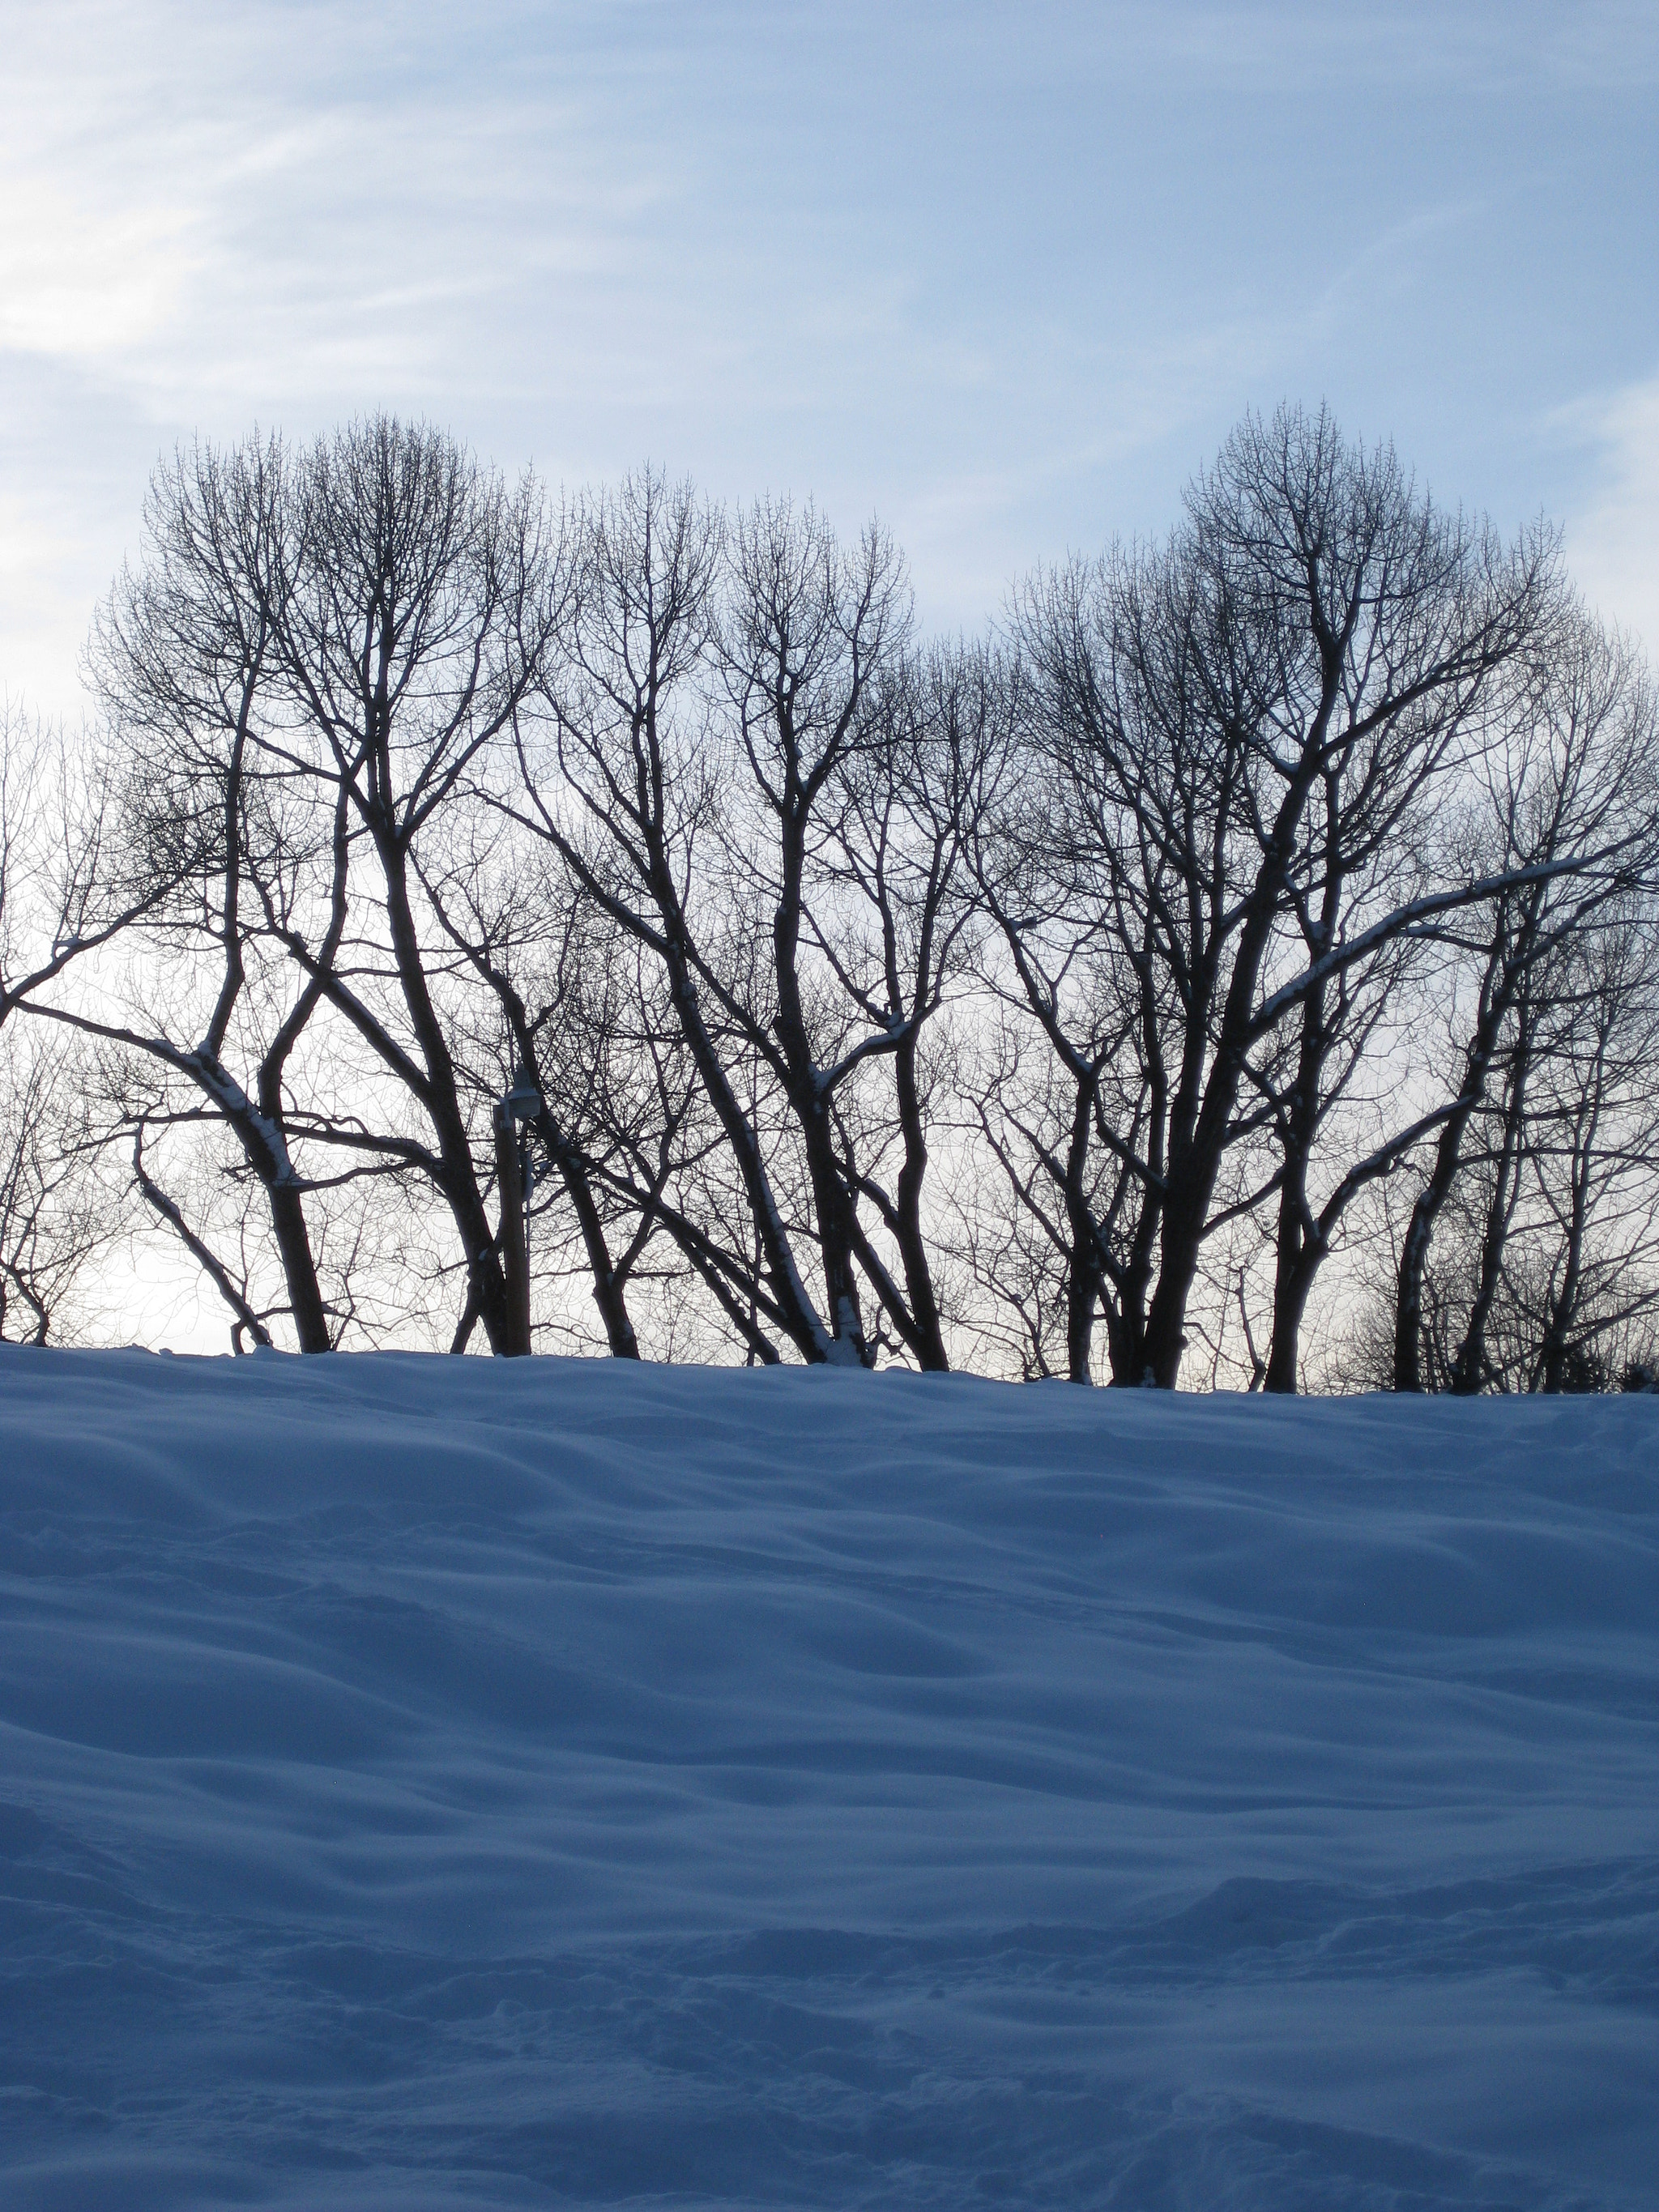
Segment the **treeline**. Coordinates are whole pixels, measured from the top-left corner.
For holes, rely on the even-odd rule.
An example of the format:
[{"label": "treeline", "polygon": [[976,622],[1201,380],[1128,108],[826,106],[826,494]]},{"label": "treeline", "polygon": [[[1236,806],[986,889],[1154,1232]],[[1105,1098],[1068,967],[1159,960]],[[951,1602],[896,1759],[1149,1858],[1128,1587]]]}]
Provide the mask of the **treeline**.
[{"label": "treeline", "polygon": [[1659,725],[1644,666],[1575,597],[1549,530],[1506,544],[1318,416],[1247,419],[1192,486],[1170,538],[1034,573],[982,640],[920,636],[900,553],[878,527],[843,544],[811,508],[767,501],[729,513],[654,473],[560,502],[529,477],[509,487],[442,433],[374,418],[301,449],[272,439],[181,453],[154,478],[141,551],[97,614],[87,655],[96,722],[73,743],[13,715],[6,726],[0,917],[1,1334],[124,1333],[105,1296],[136,1239],[163,1238],[223,1303],[237,1347],[420,1342],[514,1350],[514,1128],[524,1128],[534,1345],[636,1357],[903,1363],[1126,1382],[1563,1390],[1648,1373],[1659,1285],[1654,1077],[1659,1054]]}]

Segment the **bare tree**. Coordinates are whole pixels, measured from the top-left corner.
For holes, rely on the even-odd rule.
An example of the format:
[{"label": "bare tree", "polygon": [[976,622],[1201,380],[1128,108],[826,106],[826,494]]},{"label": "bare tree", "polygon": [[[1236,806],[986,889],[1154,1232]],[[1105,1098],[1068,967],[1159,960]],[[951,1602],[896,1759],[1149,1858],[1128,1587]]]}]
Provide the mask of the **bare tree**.
[{"label": "bare tree", "polygon": [[1540,1389],[1559,1393],[1597,1345],[1638,1320],[1648,1322],[1659,1304],[1659,1104],[1653,1078],[1659,1063],[1659,933],[1650,898],[1624,902],[1571,945],[1571,964],[1554,996],[1565,1018],[1540,1067],[1531,1118],[1528,1165],[1537,1187],[1546,1265],[1535,1307]]},{"label": "bare tree", "polygon": [[0,1030],[0,1340],[41,1344],[75,1334],[78,1293],[119,1230],[119,1206],[98,1171],[98,1146],[87,1108],[87,1073],[67,1044],[22,1023]]},{"label": "bare tree", "polygon": [[119,1014],[84,1006],[52,1007],[53,1017],[149,1058],[184,1091],[184,1101],[155,1100],[137,1123],[134,1183],[212,1275],[200,1235],[183,1221],[176,1200],[161,1202],[143,1160],[142,1127],[152,1119],[216,1119],[230,1133],[263,1194],[301,1351],[326,1352],[334,1341],[306,1219],[305,1182],[292,1154],[286,1075],[297,1047],[320,1001],[318,984],[283,994],[283,963],[260,957],[264,918],[254,899],[254,882],[271,884],[303,863],[288,848],[280,785],[265,771],[261,743],[270,735],[276,685],[274,628],[292,527],[279,445],[253,440],[226,451],[199,447],[157,469],[145,510],[145,554],[137,569],[124,570],[94,626],[90,668],[113,733],[109,749],[123,868],[148,894]]},{"label": "bare tree", "polygon": [[[265,736],[264,750],[330,823],[335,860],[326,923],[319,943],[264,886],[265,926],[365,1048],[380,1081],[411,1105],[428,1133],[409,1133],[392,1118],[354,1130],[334,1120],[326,1138],[424,1176],[447,1206],[461,1249],[467,1288],[452,1344],[461,1350],[479,1322],[497,1352],[510,1343],[505,1275],[484,1200],[490,1175],[474,1149],[477,1127],[445,1006],[445,979],[459,955],[423,907],[418,858],[422,842],[441,836],[447,811],[467,803],[469,771],[490,745],[503,738],[541,667],[562,583],[559,529],[530,479],[512,494],[444,434],[382,416],[355,424],[312,448],[298,471],[297,510],[287,562],[264,600],[286,704],[285,726]],[[361,858],[373,872],[367,898],[356,867]]]},{"label": "bare tree", "polygon": [[[1356,1198],[1372,1182],[1390,1174],[1433,1124],[1433,1114],[1390,1110],[1392,1033],[1407,985],[1426,947],[1412,915],[1457,872],[1433,866],[1432,811],[1451,787],[1449,744],[1424,748],[1420,731],[1384,723],[1370,745],[1334,757],[1316,787],[1297,866],[1286,887],[1289,919],[1279,959],[1311,979],[1282,1028],[1270,1031],[1246,1068],[1246,1080],[1268,1109],[1267,1128],[1277,1152],[1271,1334],[1259,1381],[1269,1392],[1297,1390],[1301,1332],[1311,1291]],[[1358,941],[1365,948],[1345,961],[1336,956]]]},{"label": "bare tree", "polygon": [[104,720],[80,747],[8,720],[0,775],[0,1021],[17,1142],[0,1170],[0,1312],[27,1333],[60,1328],[106,1221],[116,1145],[143,1213],[193,1258],[229,1314],[237,1349],[292,1331],[306,1351],[437,1316],[453,1348],[525,1349],[528,1319],[502,1259],[519,1228],[518,1158],[491,1132],[501,1092],[532,1102],[529,1212],[542,1343],[945,1369],[967,1349],[1024,1373],[1172,1386],[1183,1369],[1285,1391],[1319,1358],[1321,1271],[1379,1224],[1390,1237],[1391,1376],[1400,1387],[1561,1389],[1604,1374],[1659,1314],[1650,1070],[1659,1033],[1651,908],[1659,842],[1659,726],[1640,665],[1575,605],[1547,531],[1508,545],[1419,493],[1393,458],[1289,409],[1231,436],[1167,541],[1038,573],[1015,591],[1000,646],[916,647],[902,560],[877,527],[843,544],[812,510],[768,501],[727,516],[652,473],[556,509],[528,477],[511,489],[447,435],[376,416],[296,452],[271,439],[179,454],[153,481],[143,552],[100,612],[89,658]]},{"label": "bare tree", "polygon": [[1495,1071],[1504,1073],[1504,1094],[1482,1237],[1480,1282],[1452,1369],[1462,1389],[1480,1388],[1485,1319],[1495,1298],[1516,1194],[1527,1090],[1547,1024],[1547,976],[1565,950],[1650,868],[1659,822],[1659,738],[1651,691],[1632,652],[1571,607],[1551,627],[1521,689],[1504,744],[1484,759],[1474,867],[1495,889],[1474,913],[1465,953],[1473,980],[1467,1027],[1428,1172],[1401,1239],[1395,1293],[1394,1384],[1402,1391],[1422,1388],[1423,1291],[1431,1238],[1463,1166],[1471,1126],[1484,1118]]},{"label": "bare tree", "polygon": [[[999,781],[998,802],[973,850],[978,890],[1002,935],[1007,969],[988,963],[985,979],[1004,1009],[969,1093],[983,1144],[1001,1169],[1006,1200],[1031,1225],[991,1242],[995,1272],[980,1278],[1000,1292],[1010,1258],[1022,1288],[1023,1328],[1038,1374],[1060,1366],[1073,1382],[1091,1381],[1096,1318],[1104,1312],[1112,1370],[1120,1380],[1133,1376],[1158,1218],[1148,1195],[1161,1174],[1164,1106],[1158,1000],[1161,981],[1141,946],[1125,941],[1120,912],[1079,892],[1079,875],[1061,842],[1069,793],[1053,759],[1034,750],[1022,759],[1017,719],[1009,724],[1007,756],[1018,769]],[[1059,1276],[1058,1288],[1038,1291],[1031,1273],[1040,1259]],[[1063,1338],[1051,1346],[1035,1327],[1064,1312]],[[1036,1036],[1027,1035],[1018,1014],[1029,1013]]]},{"label": "bare tree", "polygon": [[725,816],[728,865],[755,881],[770,910],[769,957],[758,969],[759,992],[727,991],[750,1045],[765,1061],[787,1103],[804,1149],[823,1278],[829,1335],[815,1345],[821,1356],[873,1360],[859,1286],[857,1197],[836,1119],[837,1094],[866,1058],[897,1052],[905,1023],[902,1007],[853,1001],[848,1009],[814,981],[804,939],[824,940],[812,922],[811,866],[835,781],[860,754],[867,697],[905,641],[909,605],[901,564],[889,541],[872,528],[849,556],[814,515],[764,503],[741,517],[732,536],[720,654],[760,836],[744,836],[749,823]]},{"label": "bare tree", "polygon": [[[472,817],[465,851],[452,854],[441,878],[422,864],[421,879],[441,928],[485,989],[507,1058],[495,1072],[501,1090],[514,1076],[528,1080],[538,1100],[533,1130],[565,1199],[582,1255],[580,1262],[612,1356],[638,1359],[641,1349],[628,1304],[628,1288],[658,1227],[648,1205],[633,1208],[617,1196],[644,1133],[635,1103],[622,1105],[618,1093],[634,1087],[617,1070],[630,1024],[618,990],[617,945],[560,872],[514,864],[501,818]],[[474,1064],[489,1066],[489,1047],[481,1036],[474,1039]],[[643,1128],[655,1131],[657,1116],[647,1110]]]},{"label": "bare tree", "polygon": [[[1037,576],[1018,595],[1013,629],[1029,674],[1030,744],[1048,787],[1016,801],[1009,836],[1035,856],[1044,815],[1057,812],[1059,855],[1033,917],[987,872],[988,896],[1029,1006],[1073,1074],[1076,1128],[1111,1151],[1121,1170],[1109,1184],[1123,1229],[1097,1237],[1115,1380],[1175,1382],[1205,1240],[1261,1200],[1238,1151],[1274,1120],[1274,1103],[1252,1095],[1252,1061],[1282,1047],[1285,1025],[1386,940],[1418,930],[1479,893],[1468,884],[1388,904],[1359,922],[1343,890],[1428,781],[1455,757],[1496,678],[1534,637],[1558,589],[1553,546],[1536,537],[1512,551],[1418,495],[1389,451],[1348,448],[1329,421],[1283,410],[1271,423],[1249,419],[1188,494],[1187,518],[1166,547]],[[1090,1038],[1061,1039],[1049,965],[1038,969],[1030,948],[1056,929],[1094,947],[1101,1012]],[[1316,1064],[1335,1046],[1322,1013],[1307,1035]],[[1282,962],[1287,917],[1299,917],[1300,957]]]},{"label": "bare tree", "polygon": [[75,1296],[115,1231],[118,1208],[96,1170],[97,1136],[88,1122],[88,1079],[82,1055],[40,1033],[38,1018],[54,1012],[52,1000],[104,957],[173,890],[176,878],[164,871],[132,872],[112,833],[116,812],[112,756],[92,732],[73,737],[0,703],[0,1335],[20,1334],[35,1343],[63,1332]]},{"label": "bare tree", "polygon": [[829,1340],[806,1293],[753,1120],[744,1113],[742,1079],[722,1054],[723,988],[704,951],[702,900],[708,887],[702,867],[719,794],[706,685],[721,539],[721,522],[689,489],[647,475],[592,502],[582,517],[577,591],[558,663],[544,678],[546,718],[518,718],[520,794],[501,802],[520,826],[550,848],[599,914],[660,967],[672,1016],[728,1148],[755,1230],[756,1258],[726,1218],[708,1221],[668,1191],[623,1172],[617,1180],[670,1237],[753,1353],[769,1361],[779,1356],[769,1329],[781,1330],[811,1358]]},{"label": "bare tree", "polygon": [[111,842],[117,773],[94,732],[72,738],[0,701],[0,1028],[19,1010],[38,1011],[44,993],[66,977],[71,968],[105,951],[173,888],[173,877],[148,872],[133,879]]},{"label": "bare tree", "polygon": [[1475,1115],[1424,1273],[1419,1349],[1421,1385],[1465,1395],[1485,1390],[1551,1392],[1610,1387],[1620,1360],[1659,1307],[1659,1177],[1655,1168],[1656,1115],[1651,1080],[1656,1015],[1651,920],[1625,908],[1567,939],[1531,973],[1480,1112]]},{"label": "bare tree", "polygon": [[[955,894],[963,809],[972,780],[961,728],[962,682],[944,673],[902,675],[909,602],[897,556],[874,530],[847,552],[812,513],[761,505],[730,532],[690,493],[646,476],[591,507],[580,584],[562,670],[546,689],[550,729],[522,734],[523,821],[555,849],[597,910],[658,963],[673,1024],[721,1143],[718,1159],[697,1143],[697,1179],[675,1178],[682,1200],[633,1186],[755,1357],[776,1358],[775,1333],[805,1359],[874,1363],[882,1340],[864,1314],[868,1285],[905,1348],[927,1365],[946,1358],[921,1224],[920,1190],[926,1164],[920,1045],[966,921]],[[896,1191],[885,1189],[857,1099],[860,1073],[877,1060],[897,1065],[900,1169]],[[873,1204],[898,1257],[890,1267],[859,1214],[861,1198]],[[808,1290],[799,1247],[815,1245],[824,1287],[822,1310]]]},{"label": "bare tree", "polygon": [[[802,902],[805,926],[823,961],[869,1036],[891,1040],[842,1091],[836,1118],[836,1163],[853,1199],[854,1252],[902,1346],[927,1370],[949,1367],[933,1243],[923,1215],[935,1097],[951,1051],[935,1018],[970,980],[979,921],[968,860],[1000,763],[1004,690],[996,661],[984,651],[959,647],[896,662],[875,687],[866,726],[832,781],[816,878]],[[899,1260],[902,1285],[858,1214],[857,1199],[869,1200]],[[890,1086],[858,1079],[889,1070]]]}]

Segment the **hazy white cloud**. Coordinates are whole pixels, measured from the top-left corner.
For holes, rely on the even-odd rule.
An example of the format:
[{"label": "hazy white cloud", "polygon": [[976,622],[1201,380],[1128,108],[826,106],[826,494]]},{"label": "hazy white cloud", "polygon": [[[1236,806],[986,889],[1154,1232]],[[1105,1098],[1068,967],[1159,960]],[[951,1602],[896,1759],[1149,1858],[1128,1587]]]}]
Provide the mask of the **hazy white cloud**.
[{"label": "hazy white cloud", "polygon": [[[251,402],[374,386],[389,378],[434,384],[457,374],[464,331],[483,331],[497,351],[512,306],[536,280],[590,275],[605,264],[608,224],[650,201],[640,165],[608,181],[568,102],[528,100],[506,86],[388,82],[374,53],[382,21],[349,10],[236,9],[243,36],[228,39],[225,15],[180,4],[165,9],[83,9],[65,17],[57,35],[38,28],[15,72],[31,123],[0,151],[1,343],[96,367],[156,410],[217,397]],[[83,30],[94,19],[106,33],[91,53]]]},{"label": "hazy white cloud", "polygon": [[167,329],[185,301],[191,278],[204,266],[188,212],[177,207],[146,206],[106,209],[88,204],[48,179],[9,177],[6,187],[7,223],[0,241],[0,345],[33,353],[105,362],[155,338]]},{"label": "hazy white cloud", "polygon": [[1567,525],[1566,544],[1571,568],[1594,605],[1640,637],[1650,655],[1659,660],[1659,375],[1623,389],[1609,400],[1575,410],[1576,423],[1601,447],[1599,475],[1588,499]]}]

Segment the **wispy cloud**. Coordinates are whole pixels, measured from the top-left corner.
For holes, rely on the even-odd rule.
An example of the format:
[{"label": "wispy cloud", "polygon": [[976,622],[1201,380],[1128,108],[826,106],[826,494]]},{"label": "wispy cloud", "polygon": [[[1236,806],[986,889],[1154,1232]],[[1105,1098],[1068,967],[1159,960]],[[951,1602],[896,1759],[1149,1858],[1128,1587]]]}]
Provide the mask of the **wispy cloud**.
[{"label": "wispy cloud", "polygon": [[1659,375],[1573,410],[1571,422],[1598,450],[1598,465],[1586,499],[1566,526],[1567,551],[1573,572],[1594,605],[1635,634],[1656,659],[1659,659]]},{"label": "wispy cloud", "polygon": [[1616,51],[1632,85],[1659,48],[1630,7],[1458,4],[1377,8],[1284,0],[1230,6],[860,0],[508,0],[466,15],[434,0],[352,9],[312,0],[0,0],[9,112],[0,143],[0,465],[4,473],[0,678],[47,699],[72,693],[76,642],[134,528],[153,458],[177,438],[278,424],[301,435],[350,410],[386,404],[445,421],[507,467],[532,458],[554,479],[611,472],[648,453],[727,493],[793,488],[852,523],[878,507],[909,542],[927,611],[970,621],[1030,558],[1165,520],[1184,477],[1246,404],[1328,398],[1353,428],[1393,433],[1441,490],[1517,515],[1539,504],[1532,427],[1572,391],[1625,386],[1659,356],[1659,324],[1603,331],[1582,301],[1638,248],[1639,194],[1564,245],[1559,159],[1653,166],[1634,104],[1606,91]]}]

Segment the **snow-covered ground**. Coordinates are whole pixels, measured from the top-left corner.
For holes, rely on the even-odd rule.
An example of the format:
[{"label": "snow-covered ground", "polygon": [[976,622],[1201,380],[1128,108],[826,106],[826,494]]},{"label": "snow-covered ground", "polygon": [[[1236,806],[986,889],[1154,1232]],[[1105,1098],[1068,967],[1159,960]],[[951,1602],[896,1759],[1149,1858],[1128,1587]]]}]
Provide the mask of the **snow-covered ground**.
[{"label": "snow-covered ground", "polygon": [[355,2209],[554,2205],[1309,2208],[1652,2206],[1659,2203],[1659,1401],[1268,1403],[826,1372],[748,1373],[392,1357],[223,1360],[0,1352],[0,2202],[12,2212],[222,2205]]}]

